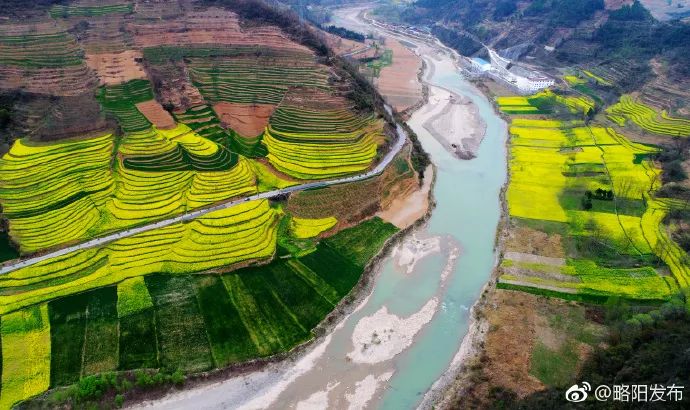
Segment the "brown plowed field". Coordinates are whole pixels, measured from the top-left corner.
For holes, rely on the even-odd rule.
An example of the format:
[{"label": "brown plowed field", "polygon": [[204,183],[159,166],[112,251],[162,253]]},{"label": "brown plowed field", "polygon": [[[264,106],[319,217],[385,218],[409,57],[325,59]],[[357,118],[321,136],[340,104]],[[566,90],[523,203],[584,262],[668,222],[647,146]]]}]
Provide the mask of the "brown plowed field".
[{"label": "brown plowed field", "polygon": [[267,125],[275,109],[275,106],[266,104],[243,104],[224,102],[219,102],[212,107],[222,122],[241,135],[247,137],[255,137],[262,133]]},{"label": "brown plowed field", "polygon": [[85,65],[68,67],[54,68],[34,68],[16,67],[0,65],[0,88],[5,89],[22,89],[27,92],[60,96],[76,96],[94,90],[97,84],[97,80],[93,73]]},{"label": "brown plowed field", "polygon": [[387,101],[398,111],[402,112],[417,104],[423,97],[422,85],[418,80],[418,73],[421,68],[421,59],[395,39],[387,36],[385,47],[392,50],[393,54],[392,65],[381,69],[380,75],[377,86],[381,94],[385,96]]},{"label": "brown plowed field", "polygon": [[146,79],[146,74],[142,67],[135,59],[142,59],[142,53],[137,50],[129,50],[119,53],[86,54],[86,62],[89,67],[94,70],[101,84],[108,85],[114,85],[126,82],[135,79]]},{"label": "brown plowed field", "polygon": [[129,30],[133,33],[135,45],[139,47],[151,47],[164,45],[197,44],[206,44],[244,46],[262,46],[279,49],[285,49],[312,52],[307,47],[289,40],[279,28],[270,26],[255,27],[243,31],[240,27],[237,15],[229,11],[217,9],[211,9],[204,11],[187,13],[182,17],[172,20],[158,22],[132,23],[128,25]]},{"label": "brown plowed field", "polygon": [[176,123],[172,116],[162,106],[158,101],[154,100],[148,101],[136,104],[137,109],[155,126],[159,129],[171,129],[175,127]]},{"label": "brown plowed field", "polygon": [[327,32],[322,32],[325,40],[328,46],[333,49],[335,53],[339,55],[356,53],[356,52],[364,50],[368,47],[366,44],[343,38]]}]

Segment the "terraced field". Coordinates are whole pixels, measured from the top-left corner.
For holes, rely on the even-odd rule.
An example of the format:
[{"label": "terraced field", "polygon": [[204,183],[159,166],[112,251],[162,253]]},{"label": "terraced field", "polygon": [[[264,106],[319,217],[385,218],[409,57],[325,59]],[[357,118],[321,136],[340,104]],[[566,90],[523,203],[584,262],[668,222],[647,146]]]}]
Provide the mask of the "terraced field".
[{"label": "terraced field", "polygon": [[[276,105],[280,103],[290,87],[307,87],[325,90],[331,88],[327,85],[329,75],[325,67],[316,63],[312,55],[303,53],[289,53],[260,49],[231,49],[224,52],[231,56],[212,58],[192,58],[190,65],[191,78],[206,100],[212,103],[222,101],[246,104],[263,104]],[[183,51],[185,55],[195,56],[202,51],[198,50]]]},{"label": "terraced field", "polygon": [[329,178],[362,171],[370,166],[377,154],[377,149],[383,138],[381,121],[372,117],[354,114],[352,108],[343,100],[319,93],[310,93],[305,96],[299,94],[291,95],[283,101],[274,114],[264,134],[262,143],[268,148],[268,159],[276,169],[294,177],[302,179],[314,179]]},{"label": "terraced field", "polygon": [[[220,201],[256,192],[255,177],[249,163],[216,144],[194,133],[181,123],[176,129],[168,131],[156,130],[128,134],[119,145],[117,159],[113,165],[114,139],[109,135],[97,138],[58,143],[29,145],[23,140],[18,140],[7,155],[0,162],[0,200],[5,216],[10,222],[10,235],[23,252],[31,252],[76,240],[84,240],[105,232],[130,226]],[[177,158],[169,154],[180,154]]]},{"label": "terraced field", "polygon": [[56,18],[83,17],[92,17],[118,13],[131,13],[134,8],[134,4],[132,3],[123,2],[118,4],[107,4],[95,6],[69,5],[56,5],[51,8],[50,13],[51,17]]},{"label": "terraced field", "polygon": [[625,126],[628,120],[635,124],[643,130],[654,134],[672,136],[680,136],[685,137],[690,136],[690,120],[686,119],[670,117],[664,110],[659,114],[656,110],[642,103],[637,101],[631,95],[623,95],[618,103],[608,108],[607,111],[608,117],[617,124],[621,126]]},{"label": "terraced field", "polygon": [[[552,120],[515,119],[511,127],[510,166],[511,180],[507,194],[509,210],[515,225],[545,230],[549,234],[569,238],[574,249],[564,260],[548,255],[531,255],[509,252],[502,262],[501,287],[574,299],[601,302],[614,295],[633,300],[652,302],[666,300],[688,284],[685,263],[680,263],[678,246],[669,244],[669,238],[659,225],[666,209],[648,195],[659,187],[658,172],[647,158],[656,148],[633,143],[612,129],[585,126],[580,122],[563,122]],[[672,276],[658,274],[659,260],[671,267]],[[636,261],[631,265],[626,260]]]},{"label": "terraced field", "polygon": [[[246,24],[232,11],[162,5],[150,2],[108,0],[57,4],[37,21],[0,23],[0,87],[40,95],[17,109],[33,119],[27,132],[11,136],[8,152],[0,158],[0,204],[8,236],[19,252],[3,252],[3,259],[42,253],[41,261],[0,275],[0,408],[7,408],[50,389],[73,384],[89,375],[134,369],[198,372],[284,352],[313,337],[313,330],[356,285],[370,260],[398,228],[374,216],[383,203],[417,182],[407,148],[381,176],[329,190],[319,204],[321,215],[293,212],[285,198],[246,200],[240,198],[301,183],[363,173],[373,168],[387,142],[383,119],[375,110],[357,105],[347,96],[357,90],[349,74],[279,28],[254,22]],[[116,233],[119,238],[99,246],[70,248],[55,258],[51,251]],[[188,211],[227,201],[242,203],[199,216]],[[186,214],[183,222],[161,227],[152,223]],[[60,117],[78,118],[80,127],[59,123]],[[147,232],[130,230],[148,224]]]},{"label": "terraced field", "polygon": [[61,96],[75,96],[92,90],[96,84],[94,75],[87,69],[82,52],[74,36],[58,24],[51,22],[38,22],[31,24],[13,22],[9,24],[0,24],[0,88],[5,89],[21,88],[29,92],[48,93]]},{"label": "terraced field", "polygon": [[3,407],[44,391],[48,387],[73,383],[83,376],[107,371],[143,368],[181,369],[185,371],[201,371],[287,350],[312,337],[312,330],[356,284],[367,262],[397,229],[379,219],[370,220],[320,242],[314,252],[297,259],[281,259],[264,266],[247,268],[220,275],[157,275],[162,270],[179,273],[210,269],[246,259],[269,256],[275,251],[276,213],[264,200],[203,218],[190,224],[177,226],[116,242],[103,248],[45,263],[38,268],[15,272],[2,278],[0,289],[2,295]]}]

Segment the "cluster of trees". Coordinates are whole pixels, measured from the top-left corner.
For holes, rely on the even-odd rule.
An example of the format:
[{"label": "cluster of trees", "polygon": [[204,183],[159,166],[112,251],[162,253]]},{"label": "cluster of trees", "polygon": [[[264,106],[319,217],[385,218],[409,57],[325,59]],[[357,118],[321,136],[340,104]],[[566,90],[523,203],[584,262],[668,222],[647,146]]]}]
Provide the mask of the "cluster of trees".
[{"label": "cluster of trees", "polygon": [[432,33],[441,41],[446,45],[454,49],[463,55],[468,56],[472,55],[480,51],[483,47],[482,45],[471,37],[463,33],[440,26],[434,26],[432,29]]},{"label": "cluster of trees", "polygon": [[614,194],[612,190],[598,188],[594,191],[587,190],[584,195],[581,201],[582,203],[582,208],[585,210],[591,210],[593,206],[593,199],[610,201],[614,199]]},{"label": "cluster of trees", "polygon": [[539,17],[547,20],[550,25],[573,27],[577,26],[581,22],[590,19],[596,11],[604,9],[605,5],[603,0],[580,0],[576,1],[562,0],[534,0],[524,11],[524,16],[535,17]]},{"label": "cluster of trees", "polygon": [[70,0],[34,0],[30,1],[22,0],[4,0],[1,2],[2,6],[0,9],[0,15],[7,15],[15,17],[23,17],[29,15],[39,15],[45,13],[45,11],[54,5],[60,5],[67,4]]},{"label": "cluster of trees", "polygon": [[[690,313],[685,296],[680,295],[655,309],[631,306],[616,298],[612,298],[605,308],[605,321],[611,331],[606,344],[598,346],[583,366],[577,380],[587,381],[594,387],[601,385],[641,385],[686,386],[690,385]],[[521,399],[513,392],[504,388],[494,387],[490,392],[491,408],[514,409],[557,408],[561,409],[642,408],[687,409],[690,405],[690,397],[685,390],[681,401],[671,401],[667,396],[664,402],[614,402],[610,400],[608,405],[597,401],[592,395],[583,403],[569,403],[565,401],[563,388],[550,388]]]},{"label": "cluster of trees", "polygon": [[332,34],[334,34],[340,37],[360,42],[364,42],[367,37],[363,34],[341,27],[339,27],[332,25],[327,26],[322,26],[322,29]]},{"label": "cluster of trees", "polygon": [[687,138],[675,137],[674,136],[672,144],[664,145],[662,151],[656,156],[656,160],[660,163],[663,171],[662,174],[662,182],[665,184],[675,182],[680,182],[687,179],[687,175],[681,164],[689,158],[690,150],[690,142]]},{"label": "cluster of trees", "polygon": [[669,73],[675,78],[685,78],[690,75],[690,25],[679,22],[657,22],[639,2],[635,1],[632,5],[623,7],[610,13],[610,17],[606,23],[596,31],[593,39],[600,48],[596,56],[611,58],[625,59],[634,64],[646,64],[647,60],[655,56],[663,56],[669,63]]}]

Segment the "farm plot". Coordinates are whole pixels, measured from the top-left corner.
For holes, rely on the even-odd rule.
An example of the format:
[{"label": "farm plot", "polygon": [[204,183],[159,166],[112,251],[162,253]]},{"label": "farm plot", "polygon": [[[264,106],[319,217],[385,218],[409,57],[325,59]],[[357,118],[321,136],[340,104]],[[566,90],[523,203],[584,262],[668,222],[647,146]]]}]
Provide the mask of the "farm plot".
[{"label": "farm plot", "polygon": [[[648,214],[655,212],[648,207],[648,192],[658,188],[658,173],[645,158],[657,149],[631,142],[611,129],[583,126],[579,123],[517,119],[511,127],[510,167],[511,179],[507,195],[510,214],[519,223],[525,223],[529,226],[557,227],[573,241],[575,252],[563,265],[552,265],[548,258],[539,263],[540,256],[527,255],[528,260],[503,259],[500,287],[571,298],[600,302],[613,295],[635,300],[655,302],[667,299],[678,290],[677,277],[660,276],[653,268],[658,257],[665,260],[654,241],[650,240]],[[626,259],[621,254],[636,261],[631,267],[610,265],[618,258],[624,264]],[[650,264],[640,268],[640,264]]]},{"label": "farm plot", "polygon": [[[302,179],[313,179],[328,178],[362,171],[368,168],[376,156],[378,145],[383,141],[382,122],[372,117],[354,114],[351,108],[343,100],[320,93],[309,93],[307,98],[297,94],[285,99],[276,111],[264,134],[262,143],[268,148],[268,159],[277,170],[294,177]],[[304,104],[307,99],[311,104]]]},{"label": "farm plot", "polygon": [[[132,23],[131,30],[136,34],[132,37],[137,48],[147,48],[164,46],[169,47],[178,47],[182,45],[201,45],[211,47],[257,47],[283,50],[292,52],[313,53],[309,48],[297,42],[290,40],[286,34],[278,27],[265,24],[241,27],[239,16],[230,11],[217,8],[189,11],[181,13],[178,7],[174,6],[157,7],[156,5],[147,5],[143,2],[139,2],[136,13],[144,18]],[[153,18],[147,19],[140,12],[146,13],[148,7],[159,9]],[[161,18],[162,14],[181,14],[175,17]]]},{"label": "farm plot", "polygon": [[530,96],[511,96],[497,97],[496,101],[501,111],[507,114],[519,115],[538,114],[546,114],[550,113],[559,107],[565,107],[569,113],[576,115],[585,115],[594,109],[596,104],[590,97],[584,96],[563,95],[557,94],[550,90],[545,90]]},{"label": "farm plot", "polygon": [[118,240],[102,247],[75,252],[41,262],[30,267],[20,269],[3,276],[0,282],[0,293],[4,296],[0,302],[0,312],[6,312],[58,297],[70,295],[97,287],[107,286],[129,278],[148,275],[156,272],[185,273],[217,269],[245,262],[270,258],[275,253],[276,241],[277,215],[265,200],[244,203],[228,209],[213,212],[189,223],[177,224]]},{"label": "farm plot", "polygon": [[14,29],[21,26],[0,26],[0,64],[28,68],[53,68],[75,66],[82,65],[84,61],[77,43],[69,33],[60,30],[57,25],[52,25],[44,23],[32,31],[28,26],[20,33],[11,33]]},{"label": "farm plot", "polygon": [[672,136],[690,136],[690,120],[686,119],[670,117],[664,110],[660,114],[652,108],[636,100],[630,95],[623,95],[618,103],[608,108],[607,113],[609,118],[620,126],[624,126],[629,119],[643,130],[654,134]]},{"label": "farm plot", "polygon": [[267,153],[266,148],[260,143],[263,137],[263,133],[258,134],[258,136],[252,138],[239,135],[238,133],[231,129],[224,129],[221,122],[213,109],[205,105],[199,105],[191,108],[182,114],[175,114],[175,117],[178,121],[187,125],[198,134],[227,148],[232,152],[236,153],[249,158],[265,157]]},{"label": "farm plot", "polygon": [[2,360],[2,393],[0,397],[0,407],[8,408],[20,401],[41,393],[49,387],[50,381],[51,351],[51,332],[47,305],[43,304],[34,306],[7,314],[3,315],[1,320]]},{"label": "farm plot", "polygon": [[123,155],[123,164],[125,168],[132,170],[157,172],[174,171],[189,171],[194,170],[202,172],[219,171],[228,171],[238,163],[238,155],[229,151],[227,148],[197,134],[185,124],[178,124],[173,128],[168,130],[153,128],[144,132],[131,133],[126,136],[119,148],[119,153]]},{"label": "farm plot", "polygon": [[28,92],[44,93],[61,96],[74,96],[92,92],[96,85],[96,78],[87,68],[81,50],[74,37],[63,28],[53,22],[39,22],[30,24],[20,23],[0,24],[0,88],[13,89],[22,89]]},{"label": "farm plot", "polygon": [[[20,139],[0,161],[0,200],[5,216],[10,222],[9,234],[24,254],[68,242],[86,239],[111,230],[118,229],[231,198],[257,192],[253,169],[248,162],[211,141],[196,134],[182,123],[173,130],[150,130],[145,132],[128,134],[120,144],[118,157],[113,164],[114,138],[110,135],[89,139],[43,144],[32,144]],[[169,152],[179,154],[180,158],[170,158]]]},{"label": "farm plot", "polygon": [[336,218],[332,217],[317,219],[308,219],[293,217],[295,218],[291,218],[290,231],[297,239],[305,239],[315,237],[335,226],[338,222]]},{"label": "farm plot", "polygon": [[56,5],[51,8],[49,13],[51,17],[56,18],[83,17],[91,17],[102,16],[110,14],[128,14],[133,12],[134,7],[133,3],[128,3],[124,2],[119,4],[107,4],[94,6],[80,5]]},{"label": "farm plot", "polygon": [[23,140],[17,140],[9,152],[0,161],[0,199],[5,217],[10,220],[10,236],[21,248],[22,252],[29,252],[60,243],[83,238],[97,225],[100,218],[100,210],[115,190],[115,183],[110,171],[110,164],[114,142],[111,134],[98,138],[40,145],[30,144]]},{"label": "farm plot", "polygon": [[262,104],[275,106],[280,103],[290,87],[311,87],[325,90],[329,88],[328,83],[329,74],[325,66],[317,64],[312,55],[304,53],[287,53],[261,49],[257,49],[252,53],[246,53],[239,48],[234,56],[211,58],[190,58],[189,69],[192,80],[206,100],[211,103],[227,102],[241,104]]},{"label": "farm plot", "polygon": [[501,111],[507,114],[542,114],[543,112],[538,108],[530,103],[527,97],[515,96],[510,96],[508,97],[497,97],[496,101]]},{"label": "farm plot", "polygon": [[100,88],[97,97],[99,101],[108,113],[116,117],[123,131],[127,133],[144,131],[150,128],[151,124],[141,112],[137,109],[136,104],[148,101],[154,98],[149,80],[135,79],[122,84],[105,86]]},{"label": "farm plot", "polygon": [[[48,388],[70,384],[87,375],[115,369],[158,368],[196,372],[286,351],[313,337],[313,330],[351,290],[359,279],[366,264],[398,228],[375,218],[342,231],[318,244],[315,252],[304,258],[278,259],[267,265],[246,268],[220,275],[171,275],[158,273],[124,279],[117,268],[110,273],[119,283],[115,286],[84,281],[79,292],[68,295],[46,288],[46,303],[2,313],[3,408],[40,393]],[[43,267],[32,273],[36,279],[48,274]],[[157,266],[151,272],[174,271]],[[197,232],[199,225],[187,232]],[[73,258],[67,257],[61,263],[69,262]],[[99,254],[110,250],[93,250]]]}]

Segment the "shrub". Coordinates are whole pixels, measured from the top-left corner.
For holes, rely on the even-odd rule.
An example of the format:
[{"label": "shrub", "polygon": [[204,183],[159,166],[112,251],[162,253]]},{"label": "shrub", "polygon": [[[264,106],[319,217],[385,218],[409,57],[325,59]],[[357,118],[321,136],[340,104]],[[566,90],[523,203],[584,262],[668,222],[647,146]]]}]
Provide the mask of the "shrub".
[{"label": "shrub", "polygon": [[678,182],[687,179],[687,175],[685,171],[682,166],[682,162],[679,160],[675,160],[663,164],[662,169],[663,169],[662,178],[664,182]]}]

